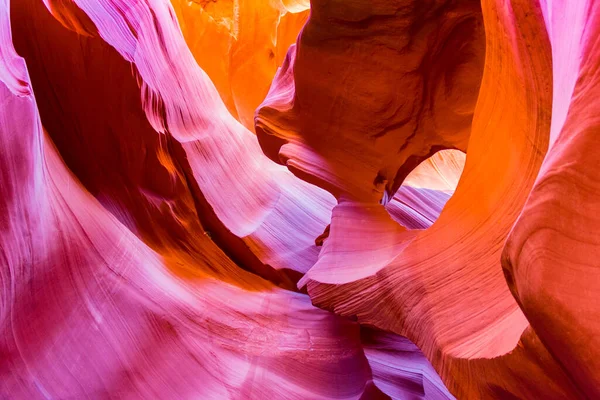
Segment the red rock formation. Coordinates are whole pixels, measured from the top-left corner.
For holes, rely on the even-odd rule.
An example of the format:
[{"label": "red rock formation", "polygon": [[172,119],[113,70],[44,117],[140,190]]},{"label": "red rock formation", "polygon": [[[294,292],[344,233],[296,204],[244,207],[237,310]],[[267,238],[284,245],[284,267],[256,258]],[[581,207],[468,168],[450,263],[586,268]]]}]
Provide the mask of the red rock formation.
[{"label": "red rock formation", "polygon": [[[44,123],[70,168],[78,175],[87,188],[112,212],[156,250],[171,252],[174,264],[187,264],[186,258],[209,258],[210,238],[240,265],[287,288],[293,288],[300,275],[315,263],[318,251],[313,241],[325,228],[334,201],[328,194],[293,178],[285,169],[272,164],[262,155],[254,137],[228,114],[210,82],[191,59],[190,67],[200,83],[190,82],[195,91],[203,90],[212,96],[214,103],[199,104],[193,111],[202,110],[208,120],[211,113],[224,115],[223,121],[216,121],[221,130],[212,135],[191,133],[204,139],[179,141],[168,135],[158,135],[148,122],[139,101],[139,89],[129,66],[112,48],[99,38],[82,37],[63,28],[38,6],[32,8],[21,2],[12,15],[19,23],[15,29],[16,46],[31,63],[31,71],[38,97],[44,100],[40,107]],[[231,271],[223,273],[223,265],[218,256],[210,268],[218,277],[229,279]],[[148,97],[147,105],[160,125],[161,104]],[[301,216],[306,216],[302,229],[289,228]],[[80,98],[81,91],[98,93],[90,98]],[[229,173],[236,163],[243,175]],[[178,86],[173,78],[169,85]],[[115,167],[110,169],[104,167],[108,163]],[[197,151],[199,156],[187,156]],[[36,24],[27,24],[33,18]],[[193,97],[183,92],[182,96]]]},{"label": "red rock formation", "polygon": [[447,391],[440,379],[418,348],[406,338],[362,327],[361,332],[362,344],[372,369],[374,382],[381,390],[394,399],[418,398],[435,399],[447,399],[452,397]]},{"label": "red rock formation", "polygon": [[[34,130],[29,134],[46,148],[37,164],[24,157],[25,164],[46,178],[34,182],[41,192],[54,179],[61,183],[52,194],[19,195],[14,209],[7,209],[3,217],[38,239],[31,249],[41,260],[4,250],[28,247],[13,239],[25,235],[11,228],[3,234],[3,254],[6,266],[3,338],[2,396],[14,398],[105,396],[153,397],[188,396],[255,398],[259,397],[336,398],[383,395],[370,381],[371,374],[359,341],[358,326],[311,307],[306,296],[281,290],[254,275],[241,271],[221,250],[264,258],[270,255],[251,246],[236,250],[232,231],[217,227],[227,236],[223,242],[201,234],[204,225],[220,223],[200,189],[182,145],[170,135],[160,137],[145,120],[129,66],[100,39],[77,36],[53,21],[41,3],[33,0],[11,4],[15,43],[31,66],[35,93],[41,100],[41,118],[83,186],[65,168],[49,137]],[[287,226],[303,215],[309,217],[331,206],[326,194],[295,179],[284,169],[261,161],[257,143],[249,141],[253,136],[228,116],[222,124],[230,129],[219,139],[228,143],[254,144],[256,152],[245,157],[262,175],[254,179],[290,182],[271,191],[277,203],[267,197],[265,201],[283,210],[290,208],[289,216],[277,211],[268,226]],[[324,229],[324,222],[311,234],[310,226],[296,227],[289,237],[266,230],[262,237],[279,237],[267,250],[284,261],[287,256],[297,264],[298,256],[309,250],[316,260],[315,236]],[[15,118],[39,122],[24,67],[7,69],[5,81],[26,82],[30,115],[15,113],[13,107],[6,105],[6,137],[16,136]],[[50,222],[32,227],[18,218],[34,202],[40,202],[40,213],[47,208]],[[6,144],[5,149],[16,158],[38,154],[35,149],[22,152]],[[29,180],[16,177],[5,181],[26,188]],[[284,378],[273,383],[274,373],[297,377],[295,381]],[[10,52],[6,67],[22,60]],[[215,92],[207,80],[199,80],[214,98]],[[255,181],[237,182],[249,191]],[[19,169],[19,165],[7,161],[5,170]],[[77,9],[62,8],[65,19],[70,11],[79,16]],[[304,236],[310,239],[308,250],[300,246]],[[281,245],[294,242],[289,255]],[[76,306],[61,313],[59,304]],[[216,362],[224,367],[216,371],[209,366]],[[98,96],[80,97],[80,93],[93,92]],[[309,214],[293,212],[308,207]],[[227,157],[244,157],[237,151]],[[192,161],[203,166],[201,156]],[[64,366],[51,367],[58,359]],[[250,216],[258,206],[250,204]],[[244,229],[244,221],[232,221]],[[76,274],[75,283],[67,278]]]},{"label": "red rock formation", "polygon": [[600,91],[600,50],[597,40],[600,30],[600,5],[593,1],[572,2],[560,1],[547,1],[543,9],[552,45],[554,80],[553,115],[549,149],[533,189],[514,228],[509,237],[503,253],[503,266],[507,280],[512,292],[538,336],[574,382],[588,398],[598,398],[600,394],[600,305],[597,300],[600,289],[600,236],[597,231],[600,206],[600,173],[597,168],[599,143],[600,109],[598,98]]},{"label": "red rock formation", "polygon": [[[361,347],[358,326],[311,306],[306,296],[277,288],[256,276],[248,273],[244,281],[231,284],[205,276],[212,261],[233,276],[237,267],[223,254],[217,261],[207,244],[205,257],[213,261],[187,258],[188,274],[173,273],[168,254],[154,252],[94,198],[68,169],[40,123],[25,63],[10,46],[2,51],[0,155],[2,196],[0,202],[1,315],[0,324],[0,397],[13,399],[108,397],[143,398],[282,398],[358,398],[366,390],[372,391],[371,374]],[[12,3],[14,22],[24,9],[37,23],[45,11],[40,3],[31,1]],[[11,44],[7,0],[3,0],[0,17],[3,43]],[[32,27],[12,25],[17,35]],[[48,34],[56,40],[57,31],[50,24]],[[83,50],[94,48],[94,43],[82,41]],[[64,91],[59,99],[73,107]],[[105,118],[119,122],[119,113]],[[72,82],[81,84],[76,75]]]},{"label": "red rock formation", "polygon": [[[552,346],[538,340],[537,332],[527,327],[528,321],[507,289],[499,262],[502,246],[533,185],[544,156],[550,131],[552,85],[551,50],[540,6],[534,3],[512,8],[508,2],[483,1],[482,5],[486,29],[486,67],[474,119],[465,169],[457,190],[435,224],[424,232],[406,231],[367,192],[377,193],[377,184],[390,179],[374,180],[375,189],[367,183],[376,170],[363,166],[387,160],[377,152],[378,142],[362,141],[360,146],[353,147],[354,138],[373,132],[356,121],[363,116],[351,105],[361,100],[359,88],[355,98],[339,92],[353,88],[358,72],[341,73],[332,79],[319,78],[307,80],[315,58],[304,56],[327,46],[319,44],[318,35],[327,43],[350,41],[349,47],[337,46],[361,57],[360,40],[350,40],[382,27],[365,21],[373,21],[377,5],[359,10],[353,3],[344,8],[323,2],[308,22],[288,62],[256,118],[266,153],[282,161],[299,176],[327,189],[338,198],[327,239],[317,263],[302,280],[315,304],[343,315],[356,316],[359,322],[408,336],[421,347],[452,392],[460,398],[502,397],[509,396],[521,398],[580,397],[587,388],[576,381]],[[571,303],[572,310],[542,320],[549,326],[554,318],[586,325],[585,330],[558,337],[573,346],[585,331],[591,338],[595,327],[584,320],[593,312],[580,312],[581,300]],[[353,124],[328,130],[314,122],[341,109]],[[588,396],[594,396],[593,364],[580,355],[582,373],[586,378]],[[311,97],[321,101],[307,127],[300,111]],[[334,12],[345,16],[340,28],[325,29],[319,18],[331,17]],[[539,294],[530,311],[540,315],[549,293],[537,286]],[[362,110],[389,104],[371,96],[362,100]],[[377,63],[377,57],[364,50],[375,62],[346,66],[348,71],[357,71]],[[415,14],[393,15],[398,21],[423,21]],[[566,94],[573,79],[555,78]],[[598,293],[597,279],[592,279],[587,293]],[[582,18],[561,2],[568,17]],[[417,132],[415,140],[430,141],[425,132]],[[538,218],[554,220],[552,212],[538,213]],[[382,112],[370,112],[383,117],[366,121],[376,124],[384,120]],[[593,204],[591,197],[573,201]],[[553,231],[563,238],[564,232],[557,227]],[[566,67],[559,63],[556,68],[563,73]],[[404,158],[396,151],[394,161]],[[369,158],[369,151],[381,156]],[[530,280],[521,279],[526,288]],[[572,363],[577,358],[565,355]],[[588,249],[583,258],[594,253]],[[569,332],[566,324],[560,332]],[[393,195],[397,182],[391,185]],[[403,56],[410,61],[409,51]],[[346,81],[336,84],[336,78]]]},{"label": "red rock formation", "polygon": [[[594,171],[596,150],[599,6],[593,1],[540,0],[312,1],[309,19],[307,1],[20,0],[0,1],[0,398],[155,398],[366,399],[599,398],[598,353],[600,276],[596,273],[600,238],[595,232],[600,176]],[[251,131],[253,110],[262,102],[255,115],[256,135]],[[304,24],[296,45],[286,51]]]},{"label": "red rock formation", "polygon": [[229,111],[249,129],[254,130],[254,112],[265,96],[277,69],[281,64],[290,45],[294,43],[300,29],[308,18],[308,1],[289,1],[285,2],[264,0],[206,1],[173,0],[172,3],[187,44],[199,65],[209,76],[219,91]]},{"label": "red rock formation", "polygon": [[343,2],[313,1],[310,18],[299,38],[297,47],[289,50],[288,59],[276,77],[269,95],[258,110],[256,119],[257,133],[266,154],[274,160],[285,164],[297,175],[328,190],[338,198],[342,196],[361,201],[388,201],[411,170],[440,149],[451,148],[466,150],[474,107],[481,79],[484,51],[484,39],[480,7],[476,1],[399,1]]}]

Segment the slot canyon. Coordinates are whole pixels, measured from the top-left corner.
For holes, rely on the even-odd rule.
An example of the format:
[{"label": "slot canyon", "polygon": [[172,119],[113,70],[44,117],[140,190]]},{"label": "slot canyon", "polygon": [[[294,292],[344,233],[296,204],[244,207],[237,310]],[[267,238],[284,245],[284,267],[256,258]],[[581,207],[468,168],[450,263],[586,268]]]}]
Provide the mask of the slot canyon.
[{"label": "slot canyon", "polygon": [[359,400],[600,399],[600,0],[0,0],[0,400],[111,399]]}]

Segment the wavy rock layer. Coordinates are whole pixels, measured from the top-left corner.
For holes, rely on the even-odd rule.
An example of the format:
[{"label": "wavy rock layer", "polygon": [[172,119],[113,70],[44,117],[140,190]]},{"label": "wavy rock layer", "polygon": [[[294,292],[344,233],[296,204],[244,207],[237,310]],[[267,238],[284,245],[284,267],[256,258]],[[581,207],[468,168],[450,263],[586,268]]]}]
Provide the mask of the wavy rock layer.
[{"label": "wavy rock layer", "polygon": [[254,112],[266,95],[277,69],[283,61],[288,48],[295,42],[298,33],[308,18],[308,1],[289,1],[285,2],[269,0],[203,1],[173,0],[172,3],[187,44],[199,65],[209,76],[219,91],[229,111],[250,130],[254,130]]},{"label": "wavy rock layer", "polygon": [[595,231],[600,177],[596,171],[597,149],[600,6],[594,1],[531,0],[433,1],[288,1],[40,0],[0,0],[0,398],[23,399],[52,398],[415,399],[600,398],[598,273],[600,238]]},{"label": "wavy rock layer", "polygon": [[[2,171],[32,170],[31,175],[6,177],[7,203],[2,220],[10,224],[3,231],[3,334],[2,397],[19,398],[116,397],[295,398],[386,398],[374,384],[357,325],[312,307],[307,296],[283,290],[244,270],[241,266],[282,286],[294,287],[286,267],[308,270],[319,252],[313,240],[324,230],[334,200],[326,193],[304,183],[263,157],[253,136],[228,114],[211,82],[194,63],[189,71],[199,79],[190,84],[210,100],[200,104],[208,122],[212,112],[222,117],[216,128],[207,127],[179,141],[167,128],[164,109],[168,103],[141,83],[145,99],[139,100],[141,74],[101,38],[102,18],[94,21],[71,3],[48,4],[59,20],[54,20],[40,1],[28,0],[10,5],[14,44],[29,66],[29,72],[14,51],[6,53],[2,81],[12,86],[3,108],[6,160]],[[13,147],[16,135],[39,143],[32,148]],[[248,173],[242,177],[226,174],[233,163],[241,163]],[[7,13],[3,18],[6,43],[12,43]],[[168,20],[156,30],[177,29],[174,19]],[[162,124],[165,134],[159,134],[151,124]],[[28,245],[14,238],[36,238]],[[183,36],[171,43],[183,47]],[[417,393],[425,395],[425,388],[416,386]],[[247,195],[236,200],[235,190]],[[168,56],[162,65],[174,65]]]},{"label": "wavy rock layer", "polygon": [[551,40],[554,65],[554,100],[550,147],[532,191],[514,228],[509,237],[503,253],[503,267],[510,289],[541,340],[586,396],[592,398],[600,397],[600,373],[599,354],[600,310],[597,298],[600,288],[599,258],[600,252],[600,236],[595,228],[598,224],[600,173],[597,168],[598,130],[600,126],[598,96],[600,92],[600,50],[597,39],[600,29],[600,5],[595,2],[576,2],[548,1],[543,9]]},{"label": "wavy rock layer", "polygon": [[[422,348],[452,392],[460,398],[502,397],[535,398],[595,396],[593,365],[582,353],[577,364],[572,352],[560,350],[587,334],[590,339],[597,329],[583,317],[594,315],[585,296],[566,302],[567,287],[578,288],[575,270],[554,281],[550,273],[556,262],[542,274],[541,265],[527,257],[526,245],[509,243],[505,256],[510,285],[519,305],[509,292],[499,262],[503,244],[537,180],[530,202],[535,201],[546,167],[538,178],[549,140],[554,141],[566,101],[558,93],[569,95],[574,82],[564,61],[552,69],[551,57],[586,53],[572,48],[585,40],[586,29],[582,39],[562,39],[567,21],[575,21],[582,30],[595,16],[590,5],[542,4],[521,4],[512,8],[510,2],[482,1],[486,41],[486,66],[472,124],[465,169],[456,191],[433,226],[421,232],[406,230],[388,212],[367,191],[374,169],[362,179],[360,162],[379,146],[376,141],[352,148],[353,127],[325,131],[297,117],[309,94],[323,98],[320,110],[352,109],[351,102],[362,99],[346,97],[338,91],[353,86],[326,79],[308,81],[312,51],[320,50],[318,36],[330,43],[363,36],[366,32],[377,32],[382,25],[369,22],[396,20],[396,26],[412,26],[423,21],[422,16],[385,8],[389,3],[362,8],[353,3],[342,8],[330,2],[314,3],[314,12],[257,116],[266,153],[278,158],[300,177],[324,187],[337,197],[327,240],[317,262],[302,280],[315,304],[343,315],[357,317],[359,322],[407,336]],[[562,238],[576,224],[566,212],[563,221],[554,217],[559,211],[546,206],[545,212],[535,211],[536,218],[558,224],[548,231]],[[533,254],[547,254],[545,260],[556,260],[551,254],[566,254],[566,241],[561,252],[548,243],[561,243],[544,234]],[[519,281],[512,276],[511,249],[527,266],[527,275]],[[340,27],[326,28],[321,19],[344,20]],[[561,282],[564,286],[551,294],[552,283],[541,289],[544,278],[550,282]],[[566,327],[577,318],[587,328],[571,331]],[[512,236],[527,229],[520,228],[529,211],[527,206]],[[359,176],[352,176],[337,162],[355,166]],[[598,293],[595,278],[586,283],[587,293]],[[573,204],[594,204],[590,196],[573,199]],[[594,255],[593,247],[582,247],[583,260]],[[563,311],[558,313],[548,306],[548,296]],[[545,198],[559,201],[554,190],[548,189]],[[530,309],[522,303],[521,293],[529,294]],[[543,166],[556,157],[554,144]],[[402,142],[411,157],[421,153]],[[361,134],[374,131],[354,122]],[[342,78],[354,83],[360,81],[350,73]],[[520,240],[532,246],[535,241],[526,235]],[[587,388],[573,374],[585,375]],[[536,224],[528,228],[530,234],[542,228]],[[373,106],[388,105],[385,101],[373,101]],[[363,114],[352,112],[349,119],[358,118]],[[559,91],[552,97],[553,80]],[[573,369],[565,367],[565,359],[573,363]],[[552,104],[555,115],[551,135]],[[404,50],[397,59],[411,55]],[[554,320],[562,329],[552,330]],[[419,60],[419,48],[411,60]],[[363,110],[372,104],[365,98]],[[403,156],[396,150],[394,162]],[[379,154],[371,160],[387,160]],[[416,131],[414,139],[426,136]],[[539,317],[544,328],[535,326]],[[571,162],[566,170],[574,174]],[[333,146],[337,154],[327,153]],[[382,118],[367,120],[380,123]]]},{"label": "wavy rock layer", "polygon": [[452,148],[466,150],[481,78],[485,48],[481,10],[477,2],[434,1],[379,1],[367,2],[313,1],[310,18],[299,37],[297,47],[291,48],[286,61],[276,77],[270,92],[258,111],[256,119],[257,134],[266,154],[274,160],[285,164],[297,175],[328,190],[337,197],[344,196],[359,201],[389,201],[409,173],[420,163],[441,149]]},{"label": "wavy rock layer", "polygon": [[[210,268],[209,261],[188,257],[186,274],[172,269],[170,256],[152,250],[94,198],[68,169],[41,125],[24,61],[11,48],[3,54],[7,68],[1,77],[2,115],[2,168],[1,239],[2,278],[0,398],[193,398],[359,398],[367,390],[372,391],[371,372],[363,353],[357,325],[312,307],[304,295],[282,290],[252,274],[237,272],[246,279],[233,285],[206,275]],[[31,1],[12,3],[13,21],[18,21],[22,10],[38,24],[13,24],[16,35],[39,24],[46,11],[41,3]],[[217,249],[207,252],[204,256],[225,270],[239,268]],[[3,27],[8,27],[8,3],[1,6]],[[50,38],[56,39],[51,20],[45,20]],[[92,42],[81,41],[82,50],[96,50]],[[10,44],[10,30],[2,29],[3,37]],[[315,385],[320,379],[338,384]],[[118,114],[104,116],[120,121]],[[68,104],[68,93],[59,97]]]}]

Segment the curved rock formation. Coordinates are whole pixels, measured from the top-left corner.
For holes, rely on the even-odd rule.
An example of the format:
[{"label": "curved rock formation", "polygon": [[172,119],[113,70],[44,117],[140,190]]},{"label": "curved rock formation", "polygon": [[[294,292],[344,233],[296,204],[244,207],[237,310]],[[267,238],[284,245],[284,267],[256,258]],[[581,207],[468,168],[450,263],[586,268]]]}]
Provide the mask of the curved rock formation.
[{"label": "curved rock formation", "polygon": [[600,206],[596,127],[600,4],[593,0],[385,0],[197,0],[0,0],[0,398],[23,399],[111,398],[304,399],[588,399],[600,397],[598,272],[600,237],[594,228]]},{"label": "curved rock formation", "polygon": [[600,30],[600,5],[594,1],[574,2],[548,1],[543,9],[552,45],[554,80],[553,116],[549,150],[532,191],[514,228],[509,237],[503,253],[503,267],[511,291],[541,340],[575,383],[588,398],[597,398],[600,394],[600,365],[598,359],[600,348],[600,306],[596,298],[600,288],[599,258],[600,254],[600,236],[595,228],[598,222],[600,175],[597,168],[598,130],[600,126],[598,96],[600,92],[600,49],[596,41]]},{"label": "curved rock formation", "polygon": [[[3,50],[4,71],[1,77],[1,176],[2,197],[0,212],[1,284],[0,397],[19,399],[50,398],[251,398],[359,398],[365,390],[372,391],[371,374],[361,346],[358,325],[312,307],[306,296],[280,289],[254,275],[248,273],[242,287],[208,277],[209,261],[187,258],[187,273],[173,272],[166,254],[153,251],[95,199],[67,168],[41,124],[24,61],[10,48]],[[34,19],[46,12],[41,3],[32,1],[12,3],[13,22],[24,8]],[[11,43],[7,0],[3,0],[0,18],[4,43]],[[208,245],[205,256],[231,272],[238,268],[224,255],[210,256]],[[17,32],[26,27],[12,25]]]},{"label": "curved rock formation", "polygon": [[360,201],[388,201],[411,171],[422,161],[444,148],[467,149],[473,111],[478,94],[485,50],[481,11],[478,3],[471,1],[397,1],[362,2],[312,1],[311,18],[304,27],[296,48],[291,48],[286,61],[276,77],[270,93],[257,112],[256,127],[259,140],[266,154],[275,161],[284,163],[297,175],[328,190],[337,197],[344,196]]},{"label": "curved rock formation", "polygon": [[[584,362],[578,367],[587,372],[588,389],[580,385],[545,338],[542,343],[508,290],[499,262],[503,244],[529,195],[546,152],[550,132],[553,81],[551,56],[561,45],[547,40],[544,14],[535,2],[512,7],[510,2],[482,1],[486,33],[486,66],[473,123],[465,169],[456,191],[434,225],[422,232],[403,229],[368,192],[375,193],[377,184],[390,179],[374,180],[375,189],[367,183],[376,170],[359,165],[378,144],[364,141],[353,149],[351,137],[370,132],[358,123],[328,132],[297,117],[309,96],[322,99],[319,110],[354,110],[347,102],[361,101],[339,93],[352,84],[336,85],[323,77],[307,82],[308,66],[316,58],[302,57],[320,47],[315,36],[322,11],[345,15],[342,35],[335,28],[323,36],[328,43],[347,40],[379,26],[368,22],[379,18],[385,8],[335,5],[324,1],[316,14],[315,31],[311,31],[312,15],[297,44],[256,118],[266,153],[281,160],[300,177],[324,187],[338,198],[328,235],[316,265],[302,278],[314,303],[342,315],[357,317],[359,322],[407,336],[421,347],[452,392],[460,398],[514,397],[519,398],[594,397],[593,362]],[[568,332],[566,321],[574,321],[578,309],[579,322],[585,325],[590,339],[595,327],[581,317],[595,314],[579,311],[584,302],[577,299],[571,312],[559,313],[545,323],[561,317],[564,332]],[[581,22],[582,18],[576,7],[590,11],[589,5],[570,7],[562,2],[556,9],[549,3],[545,15],[555,11]],[[573,79],[555,78],[554,83],[566,94]],[[539,307],[553,313],[542,296],[536,298],[536,316],[540,315]],[[584,332],[562,335],[562,340],[571,343]],[[347,115],[354,123],[361,115],[355,110]],[[552,212],[537,214],[539,218],[554,220]],[[562,50],[573,52],[573,38]],[[513,292],[520,303],[518,284],[513,284]],[[597,293],[596,278],[587,293]],[[361,109],[368,109],[370,97],[362,102]],[[557,227],[551,231],[562,237],[563,231]],[[385,101],[373,101],[376,106],[388,105]],[[556,65],[559,73],[567,68],[562,64]],[[383,162],[387,159],[380,155],[372,160]],[[396,151],[394,161],[405,158]],[[380,124],[383,118],[367,120]],[[353,83],[359,80],[351,76],[346,79]],[[589,197],[582,204],[594,204]],[[391,194],[395,193],[396,181],[391,187]],[[594,254],[587,250],[584,259]],[[529,279],[521,280],[527,288]],[[569,102],[559,98],[563,106]]]},{"label": "curved rock formation", "polygon": [[281,64],[290,45],[294,43],[299,31],[308,18],[309,1],[270,1],[264,0],[206,1],[173,0],[172,3],[187,44],[199,65],[209,76],[219,91],[229,111],[250,130],[254,130],[254,112],[265,96],[277,69]]}]

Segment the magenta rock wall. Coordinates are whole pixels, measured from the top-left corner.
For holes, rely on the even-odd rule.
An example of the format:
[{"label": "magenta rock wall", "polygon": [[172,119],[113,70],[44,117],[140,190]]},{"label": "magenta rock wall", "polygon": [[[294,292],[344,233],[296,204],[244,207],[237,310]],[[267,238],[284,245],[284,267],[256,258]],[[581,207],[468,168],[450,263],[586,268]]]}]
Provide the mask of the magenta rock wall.
[{"label": "magenta rock wall", "polygon": [[591,0],[212,0],[0,0],[0,399],[600,399],[600,46],[600,2]]}]

